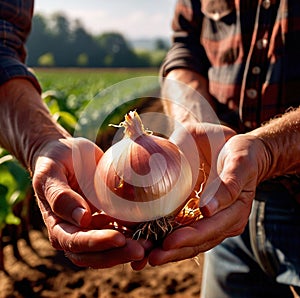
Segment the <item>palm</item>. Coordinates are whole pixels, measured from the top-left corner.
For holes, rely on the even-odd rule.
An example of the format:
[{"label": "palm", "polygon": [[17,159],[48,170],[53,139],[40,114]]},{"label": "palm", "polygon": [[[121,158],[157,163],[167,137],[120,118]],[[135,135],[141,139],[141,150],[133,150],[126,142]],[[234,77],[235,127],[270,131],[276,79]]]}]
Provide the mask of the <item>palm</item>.
[{"label": "palm", "polygon": [[105,215],[93,212],[95,208],[88,202],[96,199],[94,194],[93,179],[96,166],[103,153],[100,149],[91,142],[81,138],[77,139],[71,138],[53,142],[44,146],[38,154],[33,179],[33,185],[38,197],[38,203],[46,225],[52,245],[57,249],[64,250],[69,258],[76,264],[82,266],[89,266],[95,268],[105,268],[130,261],[143,258],[144,250],[137,242],[126,238],[122,234],[117,231],[105,228],[112,219]]}]

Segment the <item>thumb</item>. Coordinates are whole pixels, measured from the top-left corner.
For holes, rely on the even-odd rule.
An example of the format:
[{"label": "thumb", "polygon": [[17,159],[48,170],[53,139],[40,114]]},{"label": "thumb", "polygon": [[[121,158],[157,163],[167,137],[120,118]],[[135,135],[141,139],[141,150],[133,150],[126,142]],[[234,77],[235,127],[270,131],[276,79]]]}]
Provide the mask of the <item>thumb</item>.
[{"label": "thumb", "polygon": [[200,204],[200,208],[201,212],[204,216],[209,217],[213,215],[222,209],[222,201],[226,200],[227,201],[231,200],[231,197],[227,189],[219,176],[213,180],[209,183],[208,182],[201,196]]},{"label": "thumb", "polygon": [[202,192],[200,203],[200,209],[204,216],[211,216],[233,204],[238,198],[242,191],[242,182],[241,178],[243,174],[238,172],[237,168],[227,165],[222,168],[220,173],[215,175],[215,178],[211,180],[211,182],[208,181],[203,193]]},{"label": "thumb", "polygon": [[200,209],[204,216],[211,216],[224,209],[230,206],[239,199],[245,202],[249,202],[253,199],[255,192],[255,179],[249,179],[246,172],[243,167],[239,168],[229,167],[224,167],[221,172],[212,182],[208,184],[201,197],[200,204]]},{"label": "thumb", "polygon": [[55,175],[51,175],[50,173],[44,174],[38,173],[33,176],[33,187],[40,203],[39,206],[43,205],[43,211],[42,209],[43,217],[49,216],[51,212],[62,219],[68,222],[81,227],[87,227],[90,223],[92,219],[91,209],[85,199],[78,193],[71,189],[67,182],[66,176],[61,171],[55,171]]},{"label": "thumb", "polygon": [[216,164],[212,165],[212,172],[208,179],[207,184],[201,196],[200,205],[200,209],[204,216],[211,216],[224,209],[231,205],[238,197],[241,191],[241,185],[240,180],[242,173],[238,173],[239,171],[239,167],[237,167],[236,163],[231,161],[231,151],[227,147],[226,143],[221,150],[216,160]]}]

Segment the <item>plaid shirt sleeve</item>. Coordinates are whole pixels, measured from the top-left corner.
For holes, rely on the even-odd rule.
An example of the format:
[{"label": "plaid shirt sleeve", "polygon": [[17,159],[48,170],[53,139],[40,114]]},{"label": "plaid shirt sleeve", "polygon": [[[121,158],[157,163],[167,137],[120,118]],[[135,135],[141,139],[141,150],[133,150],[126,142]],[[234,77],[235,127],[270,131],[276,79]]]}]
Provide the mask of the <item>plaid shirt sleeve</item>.
[{"label": "plaid shirt sleeve", "polygon": [[208,71],[210,64],[203,47],[200,43],[199,35],[200,36],[202,20],[201,19],[201,9],[199,1],[178,0],[175,8],[175,12],[172,23],[173,37],[173,44],[165,59],[161,69],[161,75],[164,76],[173,69],[178,68],[187,68],[196,71],[206,77],[208,76]]},{"label": "plaid shirt sleeve", "polygon": [[28,0],[24,1],[20,0],[10,0],[2,1],[0,0],[0,84],[2,84],[13,78],[22,77],[30,80],[39,92],[41,92],[40,86],[36,78],[28,69],[25,64],[26,54],[25,43],[31,28],[31,21],[33,13],[33,0]]},{"label": "plaid shirt sleeve", "polygon": [[162,66],[161,74],[165,76],[171,70],[177,68],[187,68],[198,72],[207,77],[209,81],[209,90],[212,96],[223,106],[234,113],[228,115],[238,115],[238,131],[243,132],[254,129],[275,116],[284,113],[289,107],[298,107],[300,103],[300,62],[299,55],[300,45],[298,41],[300,32],[300,2],[296,0],[287,1],[283,0],[262,0],[258,1],[246,0],[241,1],[227,0],[178,0],[172,25],[174,32],[173,44]]}]

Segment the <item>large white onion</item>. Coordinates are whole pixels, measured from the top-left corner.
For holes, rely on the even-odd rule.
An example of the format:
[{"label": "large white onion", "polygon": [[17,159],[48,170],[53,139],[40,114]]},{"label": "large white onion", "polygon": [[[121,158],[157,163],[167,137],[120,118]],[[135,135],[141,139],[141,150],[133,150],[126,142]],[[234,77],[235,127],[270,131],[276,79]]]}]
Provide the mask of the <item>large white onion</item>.
[{"label": "large white onion", "polygon": [[99,205],[104,212],[116,219],[132,223],[140,223],[157,220],[157,219],[171,215],[176,215],[185,204],[192,190],[192,173],[190,165],[185,156],[175,144],[164,138],[152,135],[146,132],[138,114],[135,112],[129,112],[125,117],[125,121],[120,125],[124,127],[124,138],[108,149],[100,160],[94,178],[94,183],[97,196],[99,201]]}]

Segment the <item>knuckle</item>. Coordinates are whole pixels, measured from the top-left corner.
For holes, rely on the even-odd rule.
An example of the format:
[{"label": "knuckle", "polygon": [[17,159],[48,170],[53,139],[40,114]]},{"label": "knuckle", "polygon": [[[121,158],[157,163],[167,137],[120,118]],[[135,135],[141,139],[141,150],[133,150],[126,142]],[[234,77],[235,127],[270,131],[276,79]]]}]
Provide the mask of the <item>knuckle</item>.
[{"label": "knuckle", "polygon": [[229,235],[226,235],[226,238],[230,237],[234,237],[240,235],[244,232],[245,228],[245,225],[244,224],[240,224],[236,226],[235,226],[233,230],[229,231],[231,232],[227,234]]},{"label": "knuckle", "polygon": [[74,232],[71,238],[64,241],[63,245],[62,243],[63,249],[64,250],[73,253],[77,253],[81,252],[80,238],[78,232]]},{"label": "knuckle", "polygon": [[39,174],[34,174],[32,181],[32,185],[35,193],[38,198],[40,199],[44,199],[45,195],[44,194],[44,177],[43,175],[38,173]]},{"label": "knuckle", "polygon": [[241,153],[237,154],[232,158],[234,167],[235,166],[238,165],[242,165],[243,168],[247,170],[244,172],[248,174],[247,175],[254,173],[256,170],[256,166],[254,162],[253,163],[253,159],[251,156],[248,152],[239,152]]},{"label": "knuckle", "polygon": [[47,200],[51,206],[52,210],[56,213],[57,212],[61,209],[63,204],[61,203],[65,200],[64,199],[66,196],[65,190],[62,189],[55,186],[56,185],[51,185],[46,188],[45,193]]},{"label": "knuckle", "polygon": [[226,239],[228,237],[234,237],[240,235],[244,232],[246,225],[247,225],[248,217],[245,217],[241,216],[240,218],[232,228],[228,231],[227,235],[225,235]]}]

